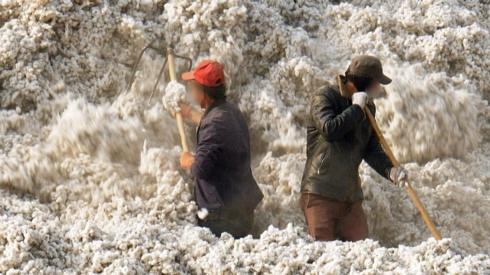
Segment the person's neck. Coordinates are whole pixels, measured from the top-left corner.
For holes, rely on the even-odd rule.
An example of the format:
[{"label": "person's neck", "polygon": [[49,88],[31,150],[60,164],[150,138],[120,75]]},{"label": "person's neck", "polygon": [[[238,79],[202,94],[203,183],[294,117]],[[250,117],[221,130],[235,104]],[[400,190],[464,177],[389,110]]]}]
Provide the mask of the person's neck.
[{"label": "person's neck", "polygon": [[204,109],[208,109],[215,101],[215,100],[210,98],[206,98],[203,103],[202,108]]},{"label": "person's neck", "polygon": [[353,97],[352,96],[356,91],[357,93],[357,89],[352,82],[348,81],[346,87],[346,89],[348,93],[349,97]]},{"label": "person's neck", "polygon": [[344,76],[338,75],[337,78],[337,82],[340,90],[340,94],[344,97],[350,99],[355,92],[357,92],[357,90],[355,86],[352,82],[347,80]]}]

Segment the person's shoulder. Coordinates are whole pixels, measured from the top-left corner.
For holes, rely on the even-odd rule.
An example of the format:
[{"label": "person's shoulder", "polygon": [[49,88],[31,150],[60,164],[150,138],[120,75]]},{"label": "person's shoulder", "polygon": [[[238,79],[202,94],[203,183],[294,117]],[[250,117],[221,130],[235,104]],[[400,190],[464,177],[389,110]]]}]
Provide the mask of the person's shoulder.
[{"label": "person's shoulder", "polygon": [[224,102],[224,103],[219,106],[220,107],[224,110],[238,110],[238,106],[235,104],[231,102],[227,101]]},{"label": "person's shoulder", "polygon": [[235,105],[227,102],[225,102],[221,104],[217,106],[216,106],[209,111],[203,119],[203,123],[207,124],[210,123],[220,123],[222,122],[227,120],[225,119],[231,115],[234,111],[234,109],[236,109]]},{"label": "person's shoulder", "polygon": [[341,97],[338,86],[331,84],[327,84],[327,85],[320,87],[315,93],[313,98],[319,100],[325,100],[334,101]]},{"label": "person's shoulder", "polygon": [[327,97],[336,98],[341,97],[340,91],[338,85],[337,85],[330,84],[326,86],[325,90],[325,94]]},{"label": "person's shoulder", "polygon": [[232,102],[226,101],[214,108],[215,110],[215,116],[220,117],[226,116],[225,117],[229,116],[233,116],[238,114],[241,113],[241,112],[238,106]]},{"label": "person's shoulder", "polygon": [[329,83],[326,84],[320,87],[315,91],[315,95],[330,95],[334,96],[337,94],[341,95],[340,94],[338,86],[333,84],[329,82]]},{"label": "person's shoulder", "polygon": [[214,109],[213,110],[203,117],[200,123],[200,129],[204,131],[213,131],[218,129],[222,127],[224,120],[223,120],[221,115]]}]

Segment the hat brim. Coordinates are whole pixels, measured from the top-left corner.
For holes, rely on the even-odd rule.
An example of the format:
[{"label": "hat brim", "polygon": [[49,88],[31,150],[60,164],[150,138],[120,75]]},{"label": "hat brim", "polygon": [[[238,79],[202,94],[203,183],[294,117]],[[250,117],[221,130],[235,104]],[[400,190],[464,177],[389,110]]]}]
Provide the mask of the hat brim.
[{"label": "hat brim", "polygon": [[190,80],[194,80],[195,78],[194,74],[194,70],[192,71],[190,71],[182,73],[181,78],[186,81]]},{"label": "hat brim", "polygon": [[379,82],[384,85],[390,84],[392,81],[392,79],[383,74],[380,78],[381,79],[378,79]]}]

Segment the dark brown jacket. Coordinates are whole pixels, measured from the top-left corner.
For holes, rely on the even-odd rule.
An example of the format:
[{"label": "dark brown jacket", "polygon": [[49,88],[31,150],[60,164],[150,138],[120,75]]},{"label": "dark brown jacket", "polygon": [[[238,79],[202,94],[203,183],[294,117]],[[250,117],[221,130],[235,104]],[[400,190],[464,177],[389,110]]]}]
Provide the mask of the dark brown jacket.
[{"label": "dark brown jacket", "polygon": [[[363,159],[381,175],[387,178],[392,164],[382,149],[362,109],[357,105],[352,105],[351,99],[341,96],[338,86],[330,86],[313,96],[307,131],[307,159],[303,176],[301,189],[302,193],[311,193],[320,195],[336,200],[353,202],[363,199],[358,170],[360,164]],[[367,105],[373,114],[375,114],[374,102]]]}]

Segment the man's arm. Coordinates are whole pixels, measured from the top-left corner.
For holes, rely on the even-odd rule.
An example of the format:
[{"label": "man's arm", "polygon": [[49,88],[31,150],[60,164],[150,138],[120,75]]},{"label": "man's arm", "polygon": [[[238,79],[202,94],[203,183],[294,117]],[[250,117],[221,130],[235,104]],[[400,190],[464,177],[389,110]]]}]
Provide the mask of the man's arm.
[{"label": "man's arm", "polygon": [[364,160],[379,174],[389,180],[391,180],[389,174],[390,176],[390,171],[393,165],[384,151],[382,147],[374,134],[371,135],[369,142],[364,155]]},{"label": "man's arm", "polygon": [[351,105],[341,113],[337,115],[335,112],[334,96],[326,94],[318,94],[313,98],[311,110],[313,121],[316,127],[326,139],[326,140],[330,142],[338,140],[344,137],[344,135],[359,125],[359,124],[364,118],[364,112],[359,105]]},{"label": "man's arm", "polygon": [[202,125],[199,131],[199,135],[200,137],[196,148],[195,157],[194,161],[191,167],[191,173],[194,177],[204,179],[206,180],[212,177],[218,164],[220,154],[222,149],[221,134],[219,130],[219,122],[212,122]]}]

